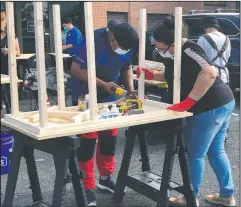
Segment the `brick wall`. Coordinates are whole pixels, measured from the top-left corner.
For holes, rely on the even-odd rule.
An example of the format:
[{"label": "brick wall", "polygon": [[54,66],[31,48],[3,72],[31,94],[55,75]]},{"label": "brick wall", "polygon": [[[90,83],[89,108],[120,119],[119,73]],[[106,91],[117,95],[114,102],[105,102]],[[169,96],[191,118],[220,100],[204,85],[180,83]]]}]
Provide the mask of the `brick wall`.
[{"label": "brick wall", "polygon": [[[199,1],[201,2],[93,2],[93,10],[94,26],[95,30],[97,28],[105,27],[107,24],[107,13],[108,11],[113,12],[127,12],[128,14],[128,22],[134,26],[137,30],[138,32],[139,28],[139,12],[141,8],[145,8],[147,9],[147,13],[166,14],[173,14],[175,9],[175,7],[183,7],[183,14],[187,14],[190,10],[202,10],[204,9],[213,10],[221,7],[213,6],[204,6],[204,2]],[[236,3],[235,1],[234,1],[227,2],[227,6],[224,8],[230,8],[235,9],[236,7]]]}]

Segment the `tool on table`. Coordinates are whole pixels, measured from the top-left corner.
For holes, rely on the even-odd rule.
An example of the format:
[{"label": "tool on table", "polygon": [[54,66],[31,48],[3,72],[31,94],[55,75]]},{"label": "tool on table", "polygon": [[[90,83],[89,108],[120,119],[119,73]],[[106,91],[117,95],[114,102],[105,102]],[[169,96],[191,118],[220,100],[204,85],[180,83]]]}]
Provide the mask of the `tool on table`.
[{"label": "tool on table", "polygon": [[137,111],[142,109],[142,102],[141,100],[131,99],[132,100],[127,100],[126,104],[124,104],[118,105],[121,113],[124,114],[129,111],[133,110]]},{"label": "tool on table", "polygon": [[128,92],[121,87],[119,86],[112,86],[111,90],[117,95],[122,97],[126,95]]}]

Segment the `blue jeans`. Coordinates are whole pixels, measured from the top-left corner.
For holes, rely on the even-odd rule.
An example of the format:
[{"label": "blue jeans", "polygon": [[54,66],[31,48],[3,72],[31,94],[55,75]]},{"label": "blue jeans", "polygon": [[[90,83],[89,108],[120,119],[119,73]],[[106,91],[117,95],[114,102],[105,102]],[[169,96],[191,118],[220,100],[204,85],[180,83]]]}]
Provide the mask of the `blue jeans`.
[{"label": "blue jeans", "polygon": [[207,154],[209,162],[213,170],[217,177],[219,183],[220,189],[220,197],[229,197],[233,196],[233,182],[230,163],[224,148],[224,144],[225,136],[228,126],[229,120],[233,111],[235,107],[235,101],[230,102],[230,103],[212,110],[198,114],[192,117],[188,118],[187,122],[186,135],[187,143],[189,147],[189,151],[190,171],[191,181],[194,188],[194,193],[197,198],[200,186],[203,178],[205,166],[205,158]]}]

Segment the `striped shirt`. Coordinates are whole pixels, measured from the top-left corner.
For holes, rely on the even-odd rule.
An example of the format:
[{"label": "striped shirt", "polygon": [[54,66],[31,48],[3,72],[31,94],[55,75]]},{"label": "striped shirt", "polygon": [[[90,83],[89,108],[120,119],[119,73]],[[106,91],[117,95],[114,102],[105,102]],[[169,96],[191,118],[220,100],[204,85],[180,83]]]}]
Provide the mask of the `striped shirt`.
[{"label": "striped shirt", "polygon": [[[201,70],[210,65],[212,65],[212,63],[207,57],[205,53],[201,47],[197,44],[192,41],[188,40],[183,44],[182,48],[181,71],[181,100],[186,99],[192,89]],[[218,76],[213,84],[202,98],[192,107],[190,111],[196,114],[214,109],[224,105],[230,102],[234,99],[233,95],[228,85],[226,85]],[[174,74],[173,65],[169,61],[168,65],[165,65],[165,78],[168,83],[169,90],[172,94],[173,88],[173,80]]]}]

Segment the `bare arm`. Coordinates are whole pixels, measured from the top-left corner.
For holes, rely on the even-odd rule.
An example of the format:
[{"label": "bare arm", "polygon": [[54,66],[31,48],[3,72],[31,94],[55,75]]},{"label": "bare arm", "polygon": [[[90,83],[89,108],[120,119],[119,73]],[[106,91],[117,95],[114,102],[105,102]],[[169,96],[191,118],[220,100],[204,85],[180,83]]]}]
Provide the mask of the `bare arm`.
[{"label": "bare arm", "polygon": [[[74,62],[72,64],[71,70],[71,74],[79,78],[81,81],[88,82],[88,74],[87,69],[83,68],[80,68],[80,65]],[[101,87],[104,88],[106,83],[107,82],[105,82],[100,79],[96,77],[96,79],[97,87]]]},{"label": "bare arm", "polygon": [[16,56],[20,56],[20,48],[18,39],[16,39],[15,42],[15,44]]},{"label": "bare arm", "polygon": [[202,70],[198,75],[197,79],[196,80],[193,88],[189,94],[189,97],[194,100],[197,101],[202,98],[209,89],[213,84],[217,76],[217,75],[216,71],[214,67],[209,65],[209,66],[206,67],[202,69]]},{"label": "bare arm", "polygon": [[128,91],[134,91],[133,78],[133,72],[131,64],[130,66],[127,66],[129,67],[123,69],[123,78],[124,84]]},{"label": "bare arm", "polygon": [[73,45],[71,44],[67,44],[69,45],[63,45],[63,48],[62,46],[63,51],[69,49],[73,48]]},{"label": "bare arm", "polygon": [[162,82],[166,82],[165,77],[165,72],[161,71],[162,72],[155,72],[154,75],[154,80]]}]

